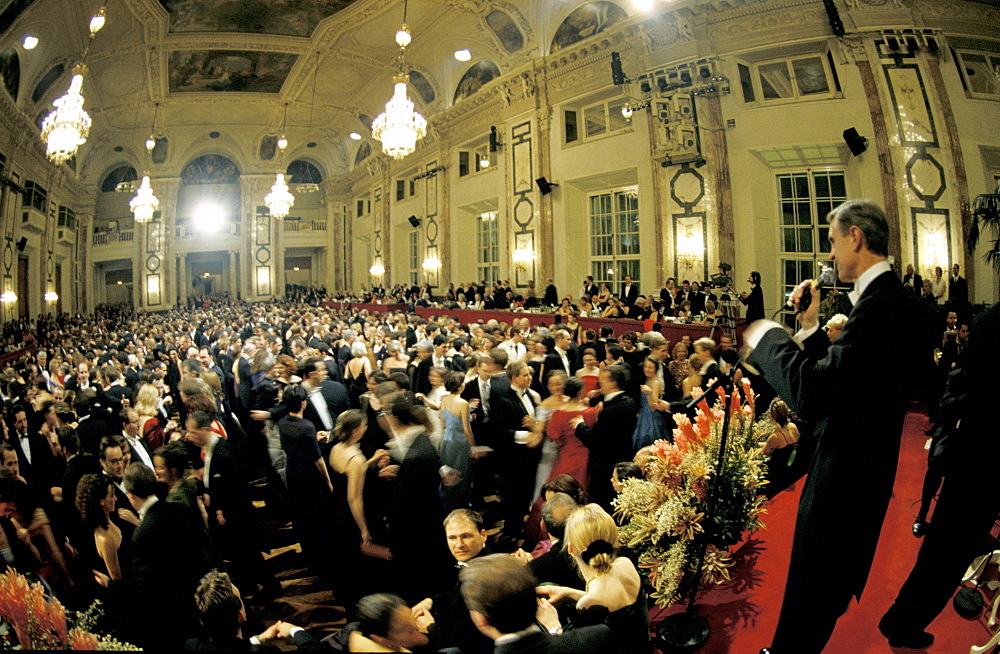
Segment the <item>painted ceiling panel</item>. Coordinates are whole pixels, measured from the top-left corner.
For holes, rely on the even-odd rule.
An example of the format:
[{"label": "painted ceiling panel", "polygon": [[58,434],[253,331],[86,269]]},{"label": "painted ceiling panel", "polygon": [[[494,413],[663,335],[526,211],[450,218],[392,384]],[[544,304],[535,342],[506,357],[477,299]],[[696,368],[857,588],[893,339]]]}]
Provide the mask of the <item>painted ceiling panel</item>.
[{"label": "painted ceiling panel", "polygon": [[320,21],[348,6],[354,0],[158,0],[170,15],[169,28],[170,32],[232,32],[263,33],[306,37],[310,36]]}]

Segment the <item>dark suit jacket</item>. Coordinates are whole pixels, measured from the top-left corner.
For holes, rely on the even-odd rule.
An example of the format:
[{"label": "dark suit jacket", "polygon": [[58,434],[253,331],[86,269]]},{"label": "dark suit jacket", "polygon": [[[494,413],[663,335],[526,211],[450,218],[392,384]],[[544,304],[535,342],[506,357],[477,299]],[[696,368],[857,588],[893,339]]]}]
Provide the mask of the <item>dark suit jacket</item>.
[{"label": "dark suit jacket", "polygon": [[221,510],[227,523],[235,522],[250,515],[252,511],[250,502],[249,491],[243,467],[237,458],[231,445],[225,440],[219,438],[214,447],[207,476],[208,483],[205,491],[209,494],[211,506],[207,509],[212,523],[215,519],[215,512]]},{"label": "dark suit jacket", "polygon": [[707,371],[702,376],[701,386],[704,391],[710,384],[722,374],[720,369],[717,363],[711,362]]},{"label": "dark suit jacket", "polygon": [[560,635],[552,635],[539,631],[528,634],[514,641],[496,645],[493,650],[494,654],[588,654],[609,653],[613,651],[615,645],[611,630],[607,625],[600,624],[566,631]]},{"label": "dark suit jacket", "polygon": [[637,284],[633,282],[626,291],[626,284],[622,282],[619,297],[626,306],[630,306],[635,303],[639,295],[639,288]]},{"label": "dark suit jacket", "polygon": [[765,318],[765,314],[763,298],[763,292],[759,286],[755,286],[748,295],[746,299],[739,297],[740,301],[747,307],[746,314],[746,319],[748,323]]},{"label": "dark suit jacket", "polygon": [[586,584],[580,573],[579,568],[570,554],[564,548],[565,540],[560,540],[552,546],[550,550],[527,564],[539,583],[553,583],[557,585],[584,590]]},{"label": "dark suit jacket", "polygon": [[44,497],[49,496],[49,489],[58,482],[56,475],[56,462],[46,438],[38,432],[28,434],[31,463],[29,463],[26,454],[22,449],[21,442],[16,431],[10,430],[10,445],[17,451],[20,473],[32,488],[42,493]]},{"label": "dark suit jacket", "polygon": [[178,647],[188,638],[196,635],[198,624],[193,595],[201,578],[209,569],[205,532],[190,509],[181,504],[158,501],[148,511],[132,536],[132,550],[133,570],[136,594],[134,599],[143,607],[134,615],[145,624],[135,631],[146,636],[145,646],[160,648],[167,644]]},{"label": "dark suit jacket", "polygon": [[[339,415],[350,408],[350,402],[346,387],[342,383],[326,380],[320,386],[320,391],[326,402],[332,423],[335,423]],[[318,431],[326,430],[322,420],[311,399],[308,399],[303,418],[310,420]],[[271,409],[271,418],[275,423],[289,412],[283,403]]]},{"label": "dark suit jacket", "polygon": [[102,402],[114,415],[121,411],[123,405],[122,400],[127,398],[131,405],[134,401],[134,395],[131,389],[123,385],[115,385],[98,394],[102,398]]},{"label": "dark suit jacket", "polygon": [[[632,449],[631,436],[635,430],[638,409],[636,403],[628,394],[623,392],[605,403],[595,423],[591,429],[583,422],[576,428],[576,435],[591,450],[588,463],[589,483],[588,488],[591,500],[609,509],[614,493],[610,480],[614,465],[619,462],[632,460],[634,453]],[[601,401],[601,395],[594,402]]]},{"label": "dark suit jacket", "polygon": [[968,281],[963,277],[949,277],[948,296],[948,301],[953,304],[964,305],[968,303]]},{"label": "dark suit jacket", "polygon": [[[911,383],[888,383],[883,375],[872,374],[871,362],[877,360],[892,366],[894,379],[911,380],[918,376],[915,366],[929,356],[918,328],[899,329],[900,325],[917,326],[928,320],[915,299],[905,297],[902,286],[892,272],[885,272],[872,281],[853,309],[839,339],[828,346],[827,356],[818,360],[797,345],[782,329],[768,330],[748,360],[762,372],[765,379],[801,418],[813,424],[817,447],[799,506],[785,603],[796,602],[816,610],[840,614],[852,594],[859,598],[866,582],[891,494],[899,455],[900,435]],[[825,583],[828,608],[818,607],[808,599],[818,583]],[[837,576],[831,577],[822,561],[834,556],[839,560]],[[851,524],[850,548],[842,548],[842,530],[844,524]],[[808,340],[827,339],[821,329]],[[891,333],[893,338],[878,338]]]},{"label": "dark suit jacket", "polygon": [[[546,376],[551,370],[565,370],[561,356],[554,349],[547,354],[544,360],[544,368]],[[566,356],[569,366],[569,370],[567,373],[570,377],[580,368],[579,363],[574,356],[574,352],[571,350],[566,352]]]},{"label": "dark suit jacket", "polygon": [[596,283],[591,285],[583,287],[583,292],[591,297],[591,299],[595,298],[599,293],[599,288]]},{"label": "dark suit jacket", "polygon": [[551,284],[545,287],[543,299],[543,304],[549,306],[555,306],[559,304],[558,293],[555,285]]},{"label": "dark suit jacket", "polygon": [[[904,289],[904,293],[919,298],[922,294],[922,277],[917,272],[912,275],[904,275],[903,279]],[[910,288],[905,287],[906,284],[910,284]]]}]

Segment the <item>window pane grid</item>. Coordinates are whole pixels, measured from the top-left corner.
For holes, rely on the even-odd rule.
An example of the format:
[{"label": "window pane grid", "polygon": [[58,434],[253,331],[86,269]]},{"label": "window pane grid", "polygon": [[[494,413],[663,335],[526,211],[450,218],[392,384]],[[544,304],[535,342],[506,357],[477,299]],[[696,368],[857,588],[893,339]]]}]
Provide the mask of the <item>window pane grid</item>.
[{"label": "window pane grid", "polygon": [[612,286],[626,275],[631,275],[635,281],[639,281],[640,258],[638,196],[635,187],[592,195],[589,200],[590,216],[590,243],[591,273],[597,283],[606,282]]}]

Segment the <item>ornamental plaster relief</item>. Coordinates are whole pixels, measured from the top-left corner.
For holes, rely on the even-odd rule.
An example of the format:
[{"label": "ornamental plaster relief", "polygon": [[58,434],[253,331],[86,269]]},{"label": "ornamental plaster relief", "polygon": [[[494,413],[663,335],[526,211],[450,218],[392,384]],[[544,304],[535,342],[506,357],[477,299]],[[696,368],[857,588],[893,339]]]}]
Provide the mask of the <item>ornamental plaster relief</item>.
[{"label": "ornamental plaster relief", "polygon": [[829,27],[825,10],[819,5],[806,8],[770,12],[765,14],[756,13],[746,18],[731,20],[708,27],[708,37],[715,43],[739,39],[741,46],[756,44],[771,44],[784,41],[788,33],[788,28],[795,27],[797,36],[829,35]]}]

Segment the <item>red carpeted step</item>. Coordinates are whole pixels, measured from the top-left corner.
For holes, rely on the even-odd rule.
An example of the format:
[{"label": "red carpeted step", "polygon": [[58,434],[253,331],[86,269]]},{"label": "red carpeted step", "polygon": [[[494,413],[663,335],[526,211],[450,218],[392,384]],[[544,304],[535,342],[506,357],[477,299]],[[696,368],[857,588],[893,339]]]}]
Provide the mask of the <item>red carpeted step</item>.
[{"label": "red carpeted step", "polygon": [[[699,595],[699,612],[711,625],[711,637],[701,652],[752,654],[769,645],[776,626],[784,589],[798,501],[804,480],[779,494],[769,506],[765,520],[766,528],[749,539],[735,554],[737,563],[732,570],[733,581]],[[914,502],[918,500],[926,467],[925,432],[928,426],[925,415],[912,411],[906,417],[894,493],[883,528],[873,568],[861,602],[852,604],[847,614],[841,618],[825,652],[859,654],[905,654],[916,650],[890,648],[877,629],[878,620],[891,604],[914,563],[921,541],[912,536]],[[931,654],[952,654],[968,652],[970,645],[982,645],[990,638],[984,620],[963,620],[949,605],[928,628],[936,639],[933,646],[925,651]],[[682,605],[650,612],[653,629],[667,615],[684,610]]]}]

